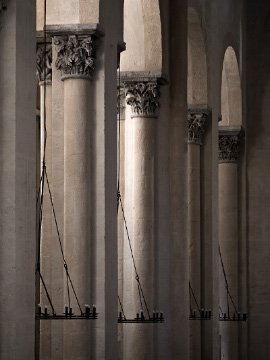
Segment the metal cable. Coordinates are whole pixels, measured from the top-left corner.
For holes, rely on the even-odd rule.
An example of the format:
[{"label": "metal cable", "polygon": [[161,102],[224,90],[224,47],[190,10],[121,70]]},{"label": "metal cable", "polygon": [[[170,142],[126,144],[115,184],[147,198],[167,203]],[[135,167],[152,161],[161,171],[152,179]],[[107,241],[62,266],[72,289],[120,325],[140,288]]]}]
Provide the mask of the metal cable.
[{"label": "metal cable", "polygon": [[[191,295],[192,295],[196,304],[197,308],[200,314],[201,310],[200,309],[196,298],[190,283],[190,282],[189,280],[189,285],[190,301],[190,308],[191,306]],[[192,308],[191,309],[192,311]]]},{"label": "metal cable", "polygon": [[46,153],[47,139],[46,116],[46,30],[47,0],[44,0],[44,31],[43,66],[43,77],[44,87],[43,110],[44,136],[43,157],[42,176],[41,174],[39,189],[37,197],[37,203],[38,205],[40,195],[39,227],[38,240],[38,258],[36,272],[38,272],[46,293],[47,297],[52,309],[53,314],[55,314],[54,308],[50,297],[44,280],[41,274],[40,269],[40,263],[41,241],[41,232],[43,213],[43,205],[44,191],[45,175],[48,188],[55,223],[61,252],[63,260],[63,264],[66,272],[67,280],[67,291],[68,295],[69,309],[71,308],[70,297],[69,282],[71,286],[76,300],[82,315],[83,313],[77,295],[70,276],[65,258],[57,220],[51,191],[46,168]]},{"label": "metal cable", "polygon": [[126,318],[122,304],[120,298],[118,294],[118,299],[120,306],[121,310],[123,314],[124,319],[126,320]]},{"label": "metal cable", "polygon": [[142,288],[136,266],[135,261],[135,260],[131,244],[131,242],[128,230],[126,219],[124,212],[123,206],[121,198],[121,194],[119,197],[119,201],[120,203],[124,221],[126,231],[129,244],[129,246],[132,258],[134,268],[136,276],[135,277],[135,278],[138,283],[139,296],[141,296],[142,295],[146,310],[150,319],[150,313],[147,304]]},{"label": "metal cable", "polygon": [[82,309],[79,301],[74,287],[69,273],[68,270],[67,263],[65,259],[63,247],[60,235],[59,228],[56,215],[55,209],[54,205],[51,191],[50,186],[48,179],[48,175],[46,170],[45,169],[45,174],[48,188],[50,199],[51,204],[57,233],[59,243],[63,261],[63,265],[65,269],[67,278],[67,287],[69,303],[69,309],[70,307],[70,299],[68,281],[69,281],[71,286],[76,300],[79,308],[82,314]]},{"label": "metal cable", "polygon": [[221,253],[220,246],[219,247],[219,252],[222,268],[225,282],[225,286],[227,293],[227,306],[228,316],[230,316],[229,298],[230,298],[234,308],[237,314],[238,312],[238,311],[236,307],[230,292],[229,289],[229,285],[227,279],[224,265]]}]

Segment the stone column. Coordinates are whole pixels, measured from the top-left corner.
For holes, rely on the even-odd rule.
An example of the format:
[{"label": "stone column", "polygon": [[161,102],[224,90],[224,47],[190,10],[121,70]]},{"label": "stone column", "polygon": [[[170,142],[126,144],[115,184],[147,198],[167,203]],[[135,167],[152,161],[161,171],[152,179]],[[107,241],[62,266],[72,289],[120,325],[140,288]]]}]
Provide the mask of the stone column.
[{"label": "stone column", "polygon": [[[92,111],[92,84],[91,78],[95,64],[95,36],[85,35],[54,36],[54,42],[57,54],[56,66],[62,73],[62,79],[64,83],[64,250],[69,272],[82,308],[83,310],[85,303],[90,304],[91,282],[91,254],[92,248],[90,230],[91,208],[91,191],[92,187],[90,169],[90,154]],[[91,358],[90,321],[73,321],[64,324],[64,338],[63,355],[65,359],[84,359]],[[73,312],[80,315],[80,311],[70,286],[71,304]],[[65,303],[68,304],[67,290],[65,296]],[[63,285],[66,290],[66,277]]]},{"label": "stone column", "polygon": [[[37,72],[40,89],[40,173],[40,177],[43,172],[43,161],[45,161],[46,171],[48,175],[48,179],[51,186],[52,174],[52,65],[52,45],[48,44],[44,45],[42,38],[39,38],[40,43],[37,44]],[[51,261],[53,248],[56,246],[52,244],[52,210],[48,188],[46,179],[45,177],[44,182],[43,211],[41,233],[41,246],[40,250],[41,260],[41,273],[43,277],[50,295],[52,297],[52,265]],[[51,348],[50,344],[51,336],[51,322],[40,321],[40,358],[45,359],[51,357]],[[40,283],[40,302],[42,306],[47,305],[50,312],[49,303],[44,288]],[[44,145],[45,127],[44,129],[45,111],[46,113],[46,144],[45,159],[44,156]]]},{"label": "stone column", "polygon": [[35,360],[35,290],[36,208],[36,81],[35,67],[36,39],[35,24],[36,2],[32,0],[25,2],[13,0],[5,2],[9,8],[4,14],[0,14],[2,25],[0,32],[0,165],[1,172],[0,179],[0,319],[0,359],[10,360],[17,359],[24,359]]},{"label": "stone column", "polygon": [[[219,129],[219,243],[225,269],[230,292],[237,308],[238,308],[238,255],[238,173],[237,164],[238,158],[239,136],[241,132],[241,127],[237,126],[220,126]],[[221,358],[225,360],[238,360],[238,322],[225,321],[220,323],[221,345]],[[219,300],[222,311],[228,315],[227,302],[227,295],[222,267],[220,264]],[[231,318],[235,311],[229,299],[230,313]]]},{"label": "stone column", "polygon": [[[189,250],[189,265],[190,283],[199,305],[201,308],[201,223],[200,214],[201,210],[200,205],[201,200],[200,189],[201,185],[200,180],[200,148],[203,143],[203,136],[205,132],[208,112],[207,106],[195,106],[188,109],[188,228]],[[199,321],[189,321],[189,352],[190,360],[200,359],[201,355],[201,329]],[[191,305],[192,309],[196,309],[198,313],[194,299],[191,296]]]},{"label": "stone column", "polygon": [[[124,86],[118,87],[117,106],[117,132],[118,140],[117,144],[118,150],[118,157],[117,162],[118,166],[119,188],[121,196],[121,200],[124,207],[125,189],[125,95]],[[117,230],[118,236],[118,294],[120,298],[121,302],[123,302],[123,292],[124,270],[123,266],[124,258],[124,249],[125,229],[123,216],[120,205],[119,203],[118,214]],[[123,325],[119,323],[118,328],[118,339],[120,348],[118,353],[122,354],[123,336]],[[121,311],[120,305],[118,307],[119,311]]]},{"label": "stone column", "polygon": [[[126,82],[126,96],[127,104],[131,106],[132,110],[133,128],[133,192],[132,196],[133,210],[133,249],[137,270],[151,316],[154,304],[154,202],[155,148],[155,137],[156,121],[155,111],[158,104],[159,90],[159,86],[156,81],[143,82]],[[153,325],[149,324],[134,324],[126,331],[131,331],[130,343],[125,342],[124,355],[124,359],[139,359],[144,360],[153,359]],[[133,283],[132,316],[141,311],[141,308],[138,291],[138,284],[133,273]],[[144,317],[149,317],[144,306]],[[133,266],[131,261],[129,266]]]}]

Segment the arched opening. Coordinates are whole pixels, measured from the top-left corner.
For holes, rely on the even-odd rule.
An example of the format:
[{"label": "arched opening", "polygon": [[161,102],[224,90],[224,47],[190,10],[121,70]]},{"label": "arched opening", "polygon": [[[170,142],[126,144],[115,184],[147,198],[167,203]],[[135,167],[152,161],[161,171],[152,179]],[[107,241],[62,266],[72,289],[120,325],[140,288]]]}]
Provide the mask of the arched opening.
[{"label": "arched opening", "polygon": [[222,120],[219,125],[222,126],[230,125],[231,126],[240,126],[242,123],[242,106],[241,85],[238,64],[235,52],[232,47],[228,47],[225,53],[223,64],[222,78],[221,97],[221,108]]},{"label": "arched opening", "polygon": [[126,43],[126,50],[121,57],[121,71],[161,71],[162,66],[161,35],[161,24],[159,2],[158,0],[133,0],[133,1],[124,1],[124,40]]}]

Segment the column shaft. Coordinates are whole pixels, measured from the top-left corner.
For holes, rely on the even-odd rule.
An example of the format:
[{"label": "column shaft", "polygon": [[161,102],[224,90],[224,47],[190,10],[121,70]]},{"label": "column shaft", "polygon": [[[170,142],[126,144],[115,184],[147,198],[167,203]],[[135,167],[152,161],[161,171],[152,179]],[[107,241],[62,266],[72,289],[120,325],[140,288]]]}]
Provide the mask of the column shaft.
[{"label": "column shaft", "polygon": [[[87,79],[73,79],[72,78],[64,80],[64,249],[70,275],[79,299],[83,308],[85,304],[90,302],[90,259],[91,247],[90,224],[91,199],[90,162],[90,138],[91,82]],[[85,359],[90,358],[90,321],[74,321],[65,324],[64,331],[64,359]],[[71,294],[71,305],[75,314],[81,314],[77,305],[73,294]],[[67,291],[64,301],[68,304]],[[66,281],[64,281],[64,286],[66,289]]]},{"label": "column shaft", "polygon": [[[127,90],[126,95],[127,104],[131,105],[132,111],[131,117],[133,129],[132,148],[132,152],[126,152],[133,160],[132,209],[129,213],[130,215],[132,211],[132,245],[137,271],[143,291],[147,306],[145,306],[143,297],[141,294],[141,302],[136,278],[136,274],[134,270],[132,276],[132,298],[127,296],[129,308],[132,307],[133,317],[142,310],[145,318],[152,317],[152,313],[154,309],[154,292],[155,286],[154,259],[155,243],[154,239],[155,195],[155,153],[156,121],[155,110],[159,104],[158,99],[160,95],[159,88],[156,79],[151,78],[148,82],[129,79],[126,83]],[[154,333],[152,324],[134,324],[127,329],[124,334],[124,359],[135,359],[149,360],[154,358]],[[133,268],[132,259],[128,265]],[[132,354],[129,348],[133,349]]]},{"label": "column shaft", "polygon": [[[200,233],[201,229],[200,218],[200,145],[190,143],[188,146],[188,227],[189,249],[189,261],[190,283],[199,305],[201,306],[201,251]],[[189,321],[189,329],[190,333],[189,338],[190,345],[189,346],[189,356],[190,360],[197,360],[201,358],[201,329],[199,321]],[[192,310],[196,308],[196,314],[198,314],[198,310],[194,300],[191,296],[191,304]]]},{"label": "column shaft", "polygon": [[1,16],[0,43],[0,165],[1,172],[0,179],[0,300],[0,358],[5,360],[22,359],[34,360],[35,346],[35,265],[36,231],[35,227],[36,217],[36,100],[35,49],[36,44],[35,21],[36,4],[34,0],[25,2],[14,0],[6,2],[8,8]]},{"label": "column shaft", "polygon": [[[155,127],[157,119],[146,117],[133,117],[134,124],[133,131],[134,170],[133,183],[133,231],[134,253],[137,268],[142,286],[150,312],[153,312],[154,290],[154,183]],[[153,326],[142,324],[134,326],[133,339],[133,349],[132,359],[139,359],[143,360],[152,359],[153,353]],[[141,308],[139,298],[137,281],[133,280],[134,311],[140,312]],[[148,316],[144,307],[144,316]]]},{"label": "column shaft", "polygon": [[[237,163],[221,163],[219,166],[219,239],[220,247],[225,269],[230,291],[237,308],[238,304],[238,201],[237,178]],[[238,322],[220,322],[221,344],[221,358],[227,360],[238,360]],[[228,313],[227,306],[227,295],[225,287],[224,276],[220,266],[220,305],[223,311],[224,312]],[[230,309],[230,315],[232,316],[235,311],[229,299]]]},{"label": "column shaft", "polygon": [[[46,178],[44,180],[43,209],[41,235],[41,272],[50,295],[52,298],[52,252],[56,244],[52,244],[52,208]],[[49,181],[51,186],[52,172],[52,87],[51,82],[46,85],[46,95],[45,99],[46,113],[46,131],[47,133],[45,159],[47,172]],[[49,321],[40,321],[40,359],[47,359],[51,357],[51,327],[52,323]],[[40,85],[40,114],[41,124],[40,131],[41,129],[40,144],[40,161],[41,175],[42,173],[42,168],[44,152],[44,81]],[[40,302],[42,306],[47,305],[50,313],[51,311],[44,287],[40,283]]]}]

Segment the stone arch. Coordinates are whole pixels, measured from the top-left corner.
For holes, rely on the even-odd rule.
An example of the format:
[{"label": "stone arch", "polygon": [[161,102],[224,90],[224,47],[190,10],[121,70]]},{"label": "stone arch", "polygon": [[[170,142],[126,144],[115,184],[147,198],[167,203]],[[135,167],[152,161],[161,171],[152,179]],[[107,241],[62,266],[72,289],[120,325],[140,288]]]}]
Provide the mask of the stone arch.
[{"label": "stone arch", "polygon": [[[93,23],[99,23],[100,14],[99,13],[100,0],[71,0],[59,1],[47,0],[47,24],[73,24],[78,23],[82,24]],[[37,30],[42,30],[44,22],[44,0],[36,0],[37,18]]]},{"label": "stone arch", "polygon": [[121,57],[121,71],[162,71],[162,53],[161,24],[159,2],[158,0],[124,0],[124,40],[126,43],[126,50]]},{"label": "stone arch", "polygon": [[196,105],[207,104],[207,70],[206,55],[204,39],[200,20],[198,14],[194,8],[190,7],[188,10],[188,75],[187,88],[188,93],[187,97],[188,105]]},{"label": "stone arch", "polygon": [[234,50],[230,45],[226,50],[224,57],[222,74],[221,97],[221,108],[222,120],[219,125],[242,126],[242,102],[241,83],[238,64],[237,58]]}]

